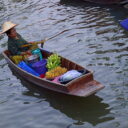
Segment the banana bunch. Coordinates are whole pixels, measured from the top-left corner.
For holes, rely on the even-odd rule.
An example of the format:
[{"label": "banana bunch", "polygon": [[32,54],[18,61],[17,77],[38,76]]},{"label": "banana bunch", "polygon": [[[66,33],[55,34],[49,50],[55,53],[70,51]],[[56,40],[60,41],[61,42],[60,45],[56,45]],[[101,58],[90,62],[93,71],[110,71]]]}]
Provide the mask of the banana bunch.
[{"label": "banana bunch", "polygon": [[65,73],[66,71],[67,73],[67,69],[59,66],[55,68],[47,72],[46,71],[45,78],[50,79],[52,79]]},{"label": "banana bunch", "polygon": [[48,69],[49,72],[51,70],[58,66],[60,66],[61,62],[61,58],[60,55],[59,57],[57,53],[53,53],[52,55],[48,57],[47,61],[47,65],[46,66]]},{"label": "banana bunch", "polygon": [[14,63],[17,64],[23,60],[23,56],[17,55],[13,56],[11,58]]}]

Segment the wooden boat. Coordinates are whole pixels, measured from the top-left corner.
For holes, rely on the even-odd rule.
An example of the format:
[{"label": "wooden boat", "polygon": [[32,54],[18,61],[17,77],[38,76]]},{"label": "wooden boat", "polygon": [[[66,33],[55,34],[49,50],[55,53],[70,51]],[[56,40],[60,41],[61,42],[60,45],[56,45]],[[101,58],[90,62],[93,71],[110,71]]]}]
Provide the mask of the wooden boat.
[{"label": "wooden boat", "polygon": [[106,4],[116,4],[124,0],[83,0],[86,1],[95,3]]},{"label": "wooden boat", "polygon": [[[85,97],[95,93],[103,88],[105,87],[97,81],[93,79],[93,75],[92,71],[86,69],[88,71],[88,73],[81,76],[71,81],[66,84],[59,84],[51,81],[44,78],[41,78],[33,75],[23,70],[16,65],[10,58],[10,52],[7,50],[3,52],[3,55],[7,61],[10,67],[15,71],[22,77],[26,80],[34,84],[34,85],[41,86],[43,88],[45,88],[57,92],[69,95],[77,96],[81,97]],[[69,70],[73,69],[80,70],[85,70],[85,69],[85,68],[63,57],[61,57],[61,65],[62,67],[66,67]],[[53,53],[43,50],[41,50],[42,53],[44,58],[46,58],[52,54]]]}]

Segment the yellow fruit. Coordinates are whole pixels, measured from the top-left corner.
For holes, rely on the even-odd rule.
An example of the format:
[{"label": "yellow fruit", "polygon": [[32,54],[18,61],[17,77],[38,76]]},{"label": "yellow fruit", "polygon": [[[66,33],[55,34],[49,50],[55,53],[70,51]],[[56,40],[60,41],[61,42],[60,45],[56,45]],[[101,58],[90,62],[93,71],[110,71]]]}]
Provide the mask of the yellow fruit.
[{"label": "yellow fruit", "polygon": [[59,66],[47,72],[46,73],[45,77],[48,79],[52,79],[65,73],[66,71],[67,73],[67,69]]}]

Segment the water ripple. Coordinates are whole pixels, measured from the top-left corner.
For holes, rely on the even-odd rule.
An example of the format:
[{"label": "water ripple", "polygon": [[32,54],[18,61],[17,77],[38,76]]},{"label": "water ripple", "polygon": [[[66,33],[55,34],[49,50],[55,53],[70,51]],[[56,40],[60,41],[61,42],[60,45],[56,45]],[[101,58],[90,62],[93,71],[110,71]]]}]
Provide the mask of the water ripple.
[{"label": "water ripple", "polygon": [[51,1],[45,0],[5,0],[0,3],[0,24],[7,20],[11,20],[19,24],[17,27],[17,31],[27,40],[33,41],[51,37],[54,36],[54,38],[46,42],[44,46],[44,49],[56,51],[61,55],[94,71],[94,78],[104,84],[105,88],[90,98],[80,99],[63,96],[59,96],[56,94],[41,89],[33,88],[31,83],[26,83],[15,75],[8,66],[1,53],[5,50],[7,45],[6,43],[7,39],[2,36],[0,38],[0,110],[0,121],[0,127],[5,128],[26,128],[33,127],[38,128],[42,127],[53,128],[68,127],[66,128],[79,127],[91,127],[89,128],[109,127],[116,128],[128,126],[127,120],[128,118],[127,114],[128,104],[127,105],[128,97],[128,61],[127,57],[128,45],[127,32],[119,25],[119,21],[127,17],[127,11],[117,5],[109,6],[103,6],[80,1],[60,0]]}]

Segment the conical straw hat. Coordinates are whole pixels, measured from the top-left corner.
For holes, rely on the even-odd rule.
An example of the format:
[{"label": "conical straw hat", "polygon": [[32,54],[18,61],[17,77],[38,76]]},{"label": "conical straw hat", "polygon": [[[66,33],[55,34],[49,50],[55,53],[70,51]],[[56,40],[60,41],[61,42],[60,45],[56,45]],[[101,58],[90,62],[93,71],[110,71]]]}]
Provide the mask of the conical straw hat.
[{"label": "conical straw hat", "polygon": [[9,30],[10,29],[18,25],[16,24],[15,24],[9,21],[5,22],[2,26],[2,32],[0,32],[0,34],[2,34]]}]

